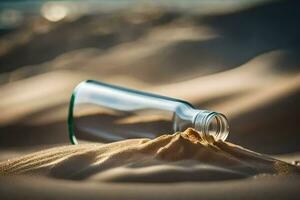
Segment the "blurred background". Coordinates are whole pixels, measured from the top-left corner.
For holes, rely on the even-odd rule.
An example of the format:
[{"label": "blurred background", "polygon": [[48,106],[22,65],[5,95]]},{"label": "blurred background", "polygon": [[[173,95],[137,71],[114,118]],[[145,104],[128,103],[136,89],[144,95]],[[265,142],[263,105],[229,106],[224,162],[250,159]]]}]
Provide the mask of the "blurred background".
[{"label": "blurred background", "polygon": [[6,1],[0,0],[0,160],[52,146],[69,144],[66,118],[69,101],[72,90],[81,80],[92,79],[187,100],[199,108],[218,111],[228,116],[231,130],[228,141],[259,152],[283,157],[287,155],[291,157],[300,155],[299,134],[300,98],[300,2],[295,0],[280,1],[262,0],[219,0],[181,1],[177,0],[149,1],[120,0],[62,1],[14,0]]}]

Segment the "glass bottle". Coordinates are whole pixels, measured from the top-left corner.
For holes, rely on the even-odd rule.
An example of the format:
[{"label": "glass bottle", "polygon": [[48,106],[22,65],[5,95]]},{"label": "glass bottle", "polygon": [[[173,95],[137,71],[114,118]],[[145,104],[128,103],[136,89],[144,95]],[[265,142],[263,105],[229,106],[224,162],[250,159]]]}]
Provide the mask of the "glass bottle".
[{"label": "glass bottle", "polygon": [[68,121],[69,134],[71,142],[75,144],[86,141],[95,142],[109,142],[132,138],[142,138],[140,137],[153,138],[163,134],[170,134],[179,131],[183,131],[188,128],[191,127],[197,130],[202,138],[208,141],[212,137],[216,140],[225,140],[229,132],[228,122],[226,118],[223,114],[206,110],[195,109],[190,103],[176,99],[121,87],[91,80],[82,82],[74,89],[70,103]]}]

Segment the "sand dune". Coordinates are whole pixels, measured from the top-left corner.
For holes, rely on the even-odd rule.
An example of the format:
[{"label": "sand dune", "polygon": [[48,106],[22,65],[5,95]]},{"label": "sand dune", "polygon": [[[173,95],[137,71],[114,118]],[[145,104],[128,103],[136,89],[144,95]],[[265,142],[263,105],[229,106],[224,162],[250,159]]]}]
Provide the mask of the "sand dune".
[{"label": "sand dune", "polygon": [[[138,199],[193,199],[201,197],[208,199],[299,199],[299,165],[300,158],[299,133],[299,107],[300,76],[298,12],[300,5],[296,0],[269,2],[235,11],[210,15],[186,10],[167,8],[145,8],[97,13],[55,23],[48,22],[40,17],[30,17],[21,28],[0,36],[0,162],[0,187],[0,199],[39,199],[47,194],[50,199],[80,199],[119,198]],[[107,144],[88,144],[73,146],[69,145],[66,117],[70,95],[76,84],[85,79],[93,79],[187,100],[198,107],[224,113],[229,119],[231,132],[226,143],[218,141],[211,144],[201,140],[193,130],[159,136],[153,139],[140,137]],[[140,128],[152,127],[154,122],[136,120]]]},{"label": "sand dune", "polygon": [[87,179],[112,182],[166,182],[218,180],[243,178],[263,174],[291,174],[300,175],[300,169],[295,166],[247,150],[232,144],[219,141],[210,144],[202,140],[197,132],[192,129],[188,129],[184,132],[171,135],[163,135],[152,140],[148,139],[132,139],[104,145],[90,144],[62,147],[46,150],[25,156],[22,158],[0,164],[0,171],[1,175],[20,174],[24,173],[44,175],[57,178],[78,180]]},{"label": "sand dune", "polygon": [[[148,91],[187,100],[201,108],[216,110],[224,113],[229,117],[232,133],[229,137],[229,141],[240,144],[251,149],[256,149],[260,152],[273,154],[300,151],[297,142],[298,134],[294,134],[299,128],[296,122],[298,112],[292,114],[289,110],[298,108],[299,73],[293,73],[293,64],[280,65],[280,61],[295,57],[288,51],[275,51],[261,55],[245,64],[234,69],[181,82],[166,84],[159,86],[153,86],[134,80],[125,83],[129,86],[135,87],[136,85]],[[0,116],[2,127],[1,142],[3,147],[15,146],[19,145],[24,146],[63,143],[68,143],[66,124],[67,108],[70,94],[73,88],[80,80],[92,77],[88,73],[72,72],[65,70],[51,72],[10,83],[2,86],[0,107],[3,115]],[[249,123],[249,119],[253,120],[254,116],[257,120],[254,125]],[[113,81],[122,83],[122,80],[115,77]],[[269,125],[270,123],[278,124],[279,127]],[[196,85],[199,92],[193,92]],[[48,86],[48,91],[43,89]],[[273,142],[268,142],[271,137]],[[45,134],[39,134],[41,130]],[[51,133],[51,137],[46,136]]]}]

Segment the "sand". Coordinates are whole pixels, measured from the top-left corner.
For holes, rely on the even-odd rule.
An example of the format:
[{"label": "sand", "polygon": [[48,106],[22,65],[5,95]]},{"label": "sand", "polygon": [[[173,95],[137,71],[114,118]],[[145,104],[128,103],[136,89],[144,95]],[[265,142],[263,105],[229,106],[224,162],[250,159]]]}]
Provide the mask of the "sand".
[{"label": "sand", "polygon": [[[269,198],[278,196],[282,198],[297,199],[300,174],[300,169],[294,165],[251,151],[227,142],[217,141],[208,143],[200,138],[199,133],[190,128],[185,131],[159,137],[154,139],[133,139],[107,144],[88,144],[58,147],[36,152],[19,158],[0,163],[0,173],[1,177],[0,186],[5,198],[41,198],[46,192],[48,198],[56,198],[61,197],[69,199],[94,198],[141,198],[150,199],[155,197],[171,199],[184,198],[197,199],[200,194],[202,198],[217,199],[227,196],[234,199],[245,197],[244,192],[256,192],[246,196],[248,198],[254,198],[262,195]],[[13,194],[13,188],[19,192]]]},{"label": "sand", "polygon": [[[300,127],[298,123],[300,106],[299,96],[300,86],[299,55],[300,49],[298,21],[300,4],[295,1],[278,1],[225,12],[206,14],[171,8],[158,8],[152,9],[140,8],[83,16],[73,20],[51,23],[39,17],[30,18],[21,29],[0,36],[0,162],[0,199],[84,199],[154,199],[299,199],[299,168],[300,154],[299,137]],[[85,79],[94,79],[186,100],[200,108],[219,111],[228,117],[231,131],[226,142],[217,141],[211,144],[201,140],[193,130],[175,133],[162,133],[154,139],[140,138],[105,144],[96,143],[73,146],[69,143],[66,118],[70,95],[76,84]]]},{"label": "sand", "polygon": [[52,177],[64,179],[79,180],[90,179],[105,182],[155,182],[204,181],[243,178],[268,174],[274,175],[291,174],[300,175],[300,169],[295,166],[242,148],[233,144],[220,141],[209,143],[201,138],[198,132],[190,128],[185,131],[167,135],[163,135],[154,139],[131,139],[113,143],[100,145],[98,144],[88,144],[68,146],[54,148],[30,154],[21,158],[5,162],[0,164],[0,175],[25,174],[39,174]]}]

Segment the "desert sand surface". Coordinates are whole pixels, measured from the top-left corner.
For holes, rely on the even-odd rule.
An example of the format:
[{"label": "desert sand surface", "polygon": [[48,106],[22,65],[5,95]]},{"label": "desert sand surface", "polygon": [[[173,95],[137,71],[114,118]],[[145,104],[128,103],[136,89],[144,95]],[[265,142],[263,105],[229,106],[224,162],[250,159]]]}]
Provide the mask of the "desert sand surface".
[{"label": "desert sand surface", "polygon": [[[21,27],[13,31],[1,34],[0,45],[0,199],[58,199],[155,199],[299,199],[300,119],[300,54],[299,1],[271,1],[231,10],[205,13],[169,7],[135,7],[68,18],[54,23],[37,16],[29,16]],[[139,138],[104,144],[98,143],[71,145],[68,138],[67,123],[67,114],[70,95],[76,84],[88,78],[186,100],[199,108],[218,111],[227,115],[230,125],[230,133],[226,142],[216,141],[210,144],[202,140],[193,129],[175,133],[165,133],[155,138]]]},{"label": "desert sand surface", "polygon": [[[231,187],[237,184],[242,184],[236,190],[237,195],[229,195],[233,198],[241,198],[243,190],[250,191],[262,187],[268,198],[278,193],[286,198],[295,193],[297,198],[297,188],[286,183],[292,181],[295,185],[299,185],[300,170],[297,166],[251,151],[227,142],[217,141],[210,143],[202,139],[196,131],[190,128],[185,131],[167,135],[163,135],[154,139],[132,139],[106,144],[89,144],[58,147],[36,152],[25,156],[0,163],[0,175],[5,176],[4,181],[0,183],[2,192],[9,198],[12,192],[9,186],[13,181],[26,180],[30,181],[29,191],[36,191],[43,192],[45,186],[50,193],[52,198],[57,198],[62,194],[55,189],[61,184],[62,188],[66,183],[66,190],[62,190],[65,198],[77,199],[82,198],[100,198],[103,194],[103,198],[120,198],[126,194],[127,198],[154,198],[151,193],[155,191],[163,194],[155,194],[159,198],[184,198],[198,198],[194,191],[186,196],[182,194],[198,185],[197,190],[207,190],[202,197],[222,198],[219,189],[223,192],[230,192],[230,187],[225,187],[224,181],[230,182]],[[85,196],[79,195],[74,191],[78,186],[78,182],[88,183],[89,190],[94,192]],[[99,192],[108,187],[117,191],[116,193],[107,191],[99,196]],[[137,187],[135,191],[140,190],[139,192],[124,192],[124,188]],[[277,188],[280,182],[280,191],[270,192],[270,188],[265,188],[266,182],[268,187]],[[32,195],[22,191],[22,195],[28,195],[32,198],[38,198],[37,194]],[[86,187],[79,189],[86,193]],[[57,182],[58,184],[53,187],[53,182]],[[94,188],[98,182],[100,187]],[[18,174],[24,175],[17,178]],[[13,177],[12,181],[7,178]],[[19,198],[22,196],[12,195]],[[15,189],[19,187],[18,182]]]}]

